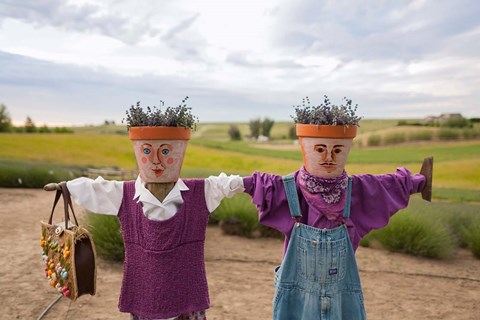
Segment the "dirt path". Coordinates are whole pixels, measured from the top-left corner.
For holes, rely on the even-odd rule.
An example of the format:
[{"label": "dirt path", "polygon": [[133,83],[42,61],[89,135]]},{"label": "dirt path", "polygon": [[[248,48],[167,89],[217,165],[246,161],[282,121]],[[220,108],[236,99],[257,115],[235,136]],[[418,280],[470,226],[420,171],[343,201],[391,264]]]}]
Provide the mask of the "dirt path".
[{"label": "dirt path", "polygon": [[[366,306],[369,319],[477,319],[480,312],[480,260],[476,260],[469,252],[461,251],[453,261],[437,261],[390,253],[382,250],[359,248],[357,257],[364,289]],[[47,284],[43,274],[39,242],[40,232],[39,221],[48,217],[53,195],[40,190],[14,189],[0,189],[0,233],[3,239],[0,243],[0,319],[35,319],[57,295]],[[219,227],[209,227],[207,232],[206,262],[212,306],[208,311],[208,319],[219,320],[253,319],[258,320],[271,319],[271,301],[273,297],[273,268],[281,262],[282,242],[274,239],[248,239],[223,235]],[[128,315],[120,313],[117,308],[117,301],[121,283],[122,265],[100,260],[98,267],[97,296],[82,297],[74,303],[62,298],[43,319],[129,319]]]}]

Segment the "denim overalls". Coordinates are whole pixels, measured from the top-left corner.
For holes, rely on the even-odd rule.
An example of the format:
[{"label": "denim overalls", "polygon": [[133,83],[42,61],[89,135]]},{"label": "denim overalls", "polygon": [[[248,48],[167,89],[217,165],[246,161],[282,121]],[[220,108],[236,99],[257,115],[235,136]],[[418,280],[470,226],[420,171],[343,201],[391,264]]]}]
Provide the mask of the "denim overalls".
[{"label": "denim overalls", "polygon": [[283,179],[292,218],[297,220],[293,228],[287,250],[281,266],[275,271],[275,293],[273,303],[273,320],[341,319],[346,320],[357,320],[366,319],[362,290],[354,252],[350,242],[345,221],[349,218],[351,193],[351,176],[348,181],[346,204],[343,212],[344,224],[332,229],[320,229],[303,224],[299,222],[301,216],[299,202],[294,177],[286,175]]}]

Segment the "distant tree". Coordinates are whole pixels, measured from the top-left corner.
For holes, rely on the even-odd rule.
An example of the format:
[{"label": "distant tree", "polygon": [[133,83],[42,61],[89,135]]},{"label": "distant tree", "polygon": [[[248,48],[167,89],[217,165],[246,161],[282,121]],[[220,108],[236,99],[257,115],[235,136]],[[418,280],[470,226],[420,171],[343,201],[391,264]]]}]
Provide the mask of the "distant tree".
[{"label": "distant tree", "polygon": [[11,123],[11,119],[8,112],[7,107],[3,104],[1,104],[0,107],[0,132],[6,132],[10,131],[11,127],[12,127]]},{"label": "distant tree", "polygon": [[268,118],[265,118],[262,123],[262,134],[267,137],[270,137],[270,133],[272,128],[274,124],[274,121]]},{"label": "distant tree", "polygon": [[462,118],[452,118],[447,120],[443,125],[443,126],[451,128],[456,128],[473,127],[473,124],[466,118],[460,117]]},{"label": "distant tree", "polygon": [[28,115],[24,126],[25,128],[25,132],[30,133],[32,133],[36,132],[36,127],[32,119],[31,119]]},{"label": "distant tree", "polygon": [[234,125],[230,125],[228,132],[229,135],[231,140],[240,140],[242,139],[240,130],[239,130],[238,126]]},{"label": "distant tree", "polygon": [[296,140],[297,138],[296,132],[296,128],[295,125],[293,125],[289,127],[288,135],[289,139]]},{"label": "distant tree", "polygon": [[251,136],[252,138],[253,136],[256,140],[259,137],[261,128],[262,127],[262,123],[259,117],[256,119],[250,120],[249,125]]},{"label": "distant tree", "polygon": [[45,124],[43,126],[38,128],[38,132],[41,133],[50,133],[51,131],[49,127]]},{"label": "distant tree", "polygon": [[53,132],[58,133],[62,133],[60,134],[67,133],[71,133],[75,132],[73,130],[66,127],[55,127],[53,130]]}]

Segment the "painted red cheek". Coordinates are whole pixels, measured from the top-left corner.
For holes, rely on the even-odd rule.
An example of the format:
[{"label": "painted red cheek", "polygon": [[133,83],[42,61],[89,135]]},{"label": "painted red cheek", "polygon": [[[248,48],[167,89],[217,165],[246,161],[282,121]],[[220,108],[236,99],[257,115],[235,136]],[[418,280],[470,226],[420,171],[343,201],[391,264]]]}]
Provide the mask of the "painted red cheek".
[{"label": "painted red cheek", "polygon": [[172,158],[168,158],[167,162],[168,164],[172,164],[174,161],[174,159]]},{"label": "painted red cheek", "polygon": [[149,161],[148,160],[146,157],[142,157],[141,161],[143,161],[141,162],[145,164]]}]

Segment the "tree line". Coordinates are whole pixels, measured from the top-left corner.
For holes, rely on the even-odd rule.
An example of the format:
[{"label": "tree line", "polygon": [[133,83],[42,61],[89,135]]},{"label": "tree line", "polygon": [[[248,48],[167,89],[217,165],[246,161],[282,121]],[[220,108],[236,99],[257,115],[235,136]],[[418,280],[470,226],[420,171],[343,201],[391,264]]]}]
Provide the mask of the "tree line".
[{"label": "tree line", "polygon": [[0,133],[8,132],[25,133],[73,133],[73,130],[65,127],[48,127],[46,124],[42,126],[38,127],[34,122],[30,116],[27,116],[24,126],[14,126],[12,123],[11,118],[6,106],[4,104],[0,104]]}]

